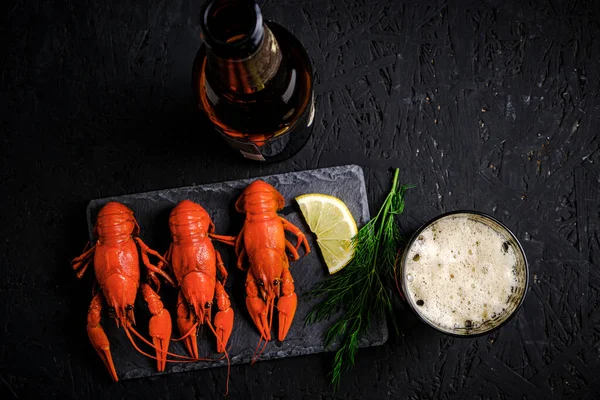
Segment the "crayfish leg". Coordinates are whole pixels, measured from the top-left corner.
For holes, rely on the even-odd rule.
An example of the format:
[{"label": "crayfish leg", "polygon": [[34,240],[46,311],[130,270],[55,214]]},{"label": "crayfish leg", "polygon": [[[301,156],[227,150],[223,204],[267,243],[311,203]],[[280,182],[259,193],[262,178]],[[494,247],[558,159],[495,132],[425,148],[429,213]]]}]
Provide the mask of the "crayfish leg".
[{"label": "crayfish leg", "polygon": [[294,261],[299,259],[300,257],[296,249],[294,246],[292,246],[294,245],[287,240],[285,241],[286,249],[291,253],[292,257],[293,262]]},{"label": "crayfish leg", "polygon": [[311,252],[310,248],[305,235],[300,229],[293,224],[286,220],[282,217],[279,217],[283,225],[283,228],[288,231],[295,235],[298,239],[297,245],[295,247],[296,250],[298,250],[302,244],[305,249],[305,253],[308,254]]},{"label": "crayfish leg", "polygon": [[[139,246],[141,251],[140,251],[143,263],[149,271],[153,272],[162,276],[170,285],[174,287],[176,286],[172,278],[161,268],[167,264],[168,264],[166,260],[159,253],[154,250],[150,248],[143,242],[141,238],[135,237],[134,239]],[[152,265],[149,259],[149,254],[154,256],[158,258],[161,262],[160,267]]]},{"label": "crayfish leg", "polygon": [[238,256],[236,266],[237,264],[238,269],[243,270],[241,271],[246,271],[246,268],[244,268],[243,263],[246,255],[246,251],[245,248],[242,248]]},{"label": "crayfish leg", "polygon": [[90,242],[88,241],[84,249],[84,253],[75,258],[71,261],[71,265],[73,269],[76,273],[77,278],[81,279],[87,269],[93,258],[95,247],[95,245],[88,249]]},{"label": "crayfish leg", "polygon": [[102,360],[112,378],[115,382],[119,381],[112,358],[110,350],[110,344],[106,334],[100,323],[101,321],[101,314],[103,306],[103,297],[100,291],[93,297],[88,311],[87,322],[87,328],[88,336],[92,345]]},{"label": "crayfish leg", "polygon": [[215,251],[216,261],[216,265],[218,270],[222,277],[223,285],[224,285],[228,277],[228,273],[222,260],[222,258],[220,254],[216,249]]},{"label": "crayfish leg", "polygon": [[236,238],[235,245],[235,250],[236,254],[240,254],[240,253],[244,248],[244,244],[243,237],[244,233],[244,229],[243,226],[240,232]]},{"label": "crayfish leg", "polygon": [[236,236],[216,235],[218,234],[209,233],[208,235],[210,238],[218,241],[228,245],[234,246],[236,242]]},{"label": "crayfish leg", "polygon": [[165,267],[165,264],[169,264],[171,263],[172,253],[173,244],[172,242],[169,246],[168,250],[165,253],[163,257],[164,261],[162,259],[157,265],[158,267],[162,269]]}]

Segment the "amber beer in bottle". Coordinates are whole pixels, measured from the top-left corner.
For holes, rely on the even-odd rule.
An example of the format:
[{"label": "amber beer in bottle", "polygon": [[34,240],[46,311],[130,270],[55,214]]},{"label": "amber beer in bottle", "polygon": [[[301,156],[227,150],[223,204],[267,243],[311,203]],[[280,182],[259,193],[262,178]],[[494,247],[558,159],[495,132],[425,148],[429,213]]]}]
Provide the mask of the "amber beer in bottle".
[{"label": "amber beer in bottle", "polygon": [[193,71],[193,86],[198,105],[228,144],[247,158],[260,161],[279,161],[289,158],[300,150],[308,140],[312,130],[314,115],[313,72],[310,60],[304,48],[295,36],[281,26],[271,21],[263,21],[260,7],[252,0],[217,0],[207,2],[202,8],[201,23],[203,42],[195,59]]}]

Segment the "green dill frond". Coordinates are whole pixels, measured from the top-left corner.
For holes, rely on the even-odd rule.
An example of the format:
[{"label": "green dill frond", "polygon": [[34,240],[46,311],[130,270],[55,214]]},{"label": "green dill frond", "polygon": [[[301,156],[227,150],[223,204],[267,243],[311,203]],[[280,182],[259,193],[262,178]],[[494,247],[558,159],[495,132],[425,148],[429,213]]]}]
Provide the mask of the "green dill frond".
[{"label": "green dill frond", "polygon": [[[306,318],[306,325],[322,321],[342,311],[340,318],[328,328],[325,334],[325,347],[330,347],[335,341],[340,340],[340,346],[335,355],[333,368],[330,374],[332,383],[337,391],[339,387],[342,373],[350,369],[354,364],[361,337],[366,333],[373,318],[379,318],[385,315],[392,316],[392,302],[388,285],[388,280],[393,277],[393,269],[402,239],[394,217],[404,211],[404,200],[406,190],[415,186],[409,185],[399,185],[398,176],[400,171],[396,168],[391,189],[375,217],[362,227],[352,241],[355,251],[354,257],[343,270],[318,283],[309,293],[310,298],[325,297],[312,308]],[[396,322],[392,317],[393,323],[397,330]]]}]

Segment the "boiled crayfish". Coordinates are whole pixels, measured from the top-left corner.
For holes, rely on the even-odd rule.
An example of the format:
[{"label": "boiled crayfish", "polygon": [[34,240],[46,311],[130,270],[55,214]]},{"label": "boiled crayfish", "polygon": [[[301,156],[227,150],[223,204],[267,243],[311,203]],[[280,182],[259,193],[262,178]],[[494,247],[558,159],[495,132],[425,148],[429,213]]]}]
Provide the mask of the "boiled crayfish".
[{"label": "boiled crayfish", "polygon": [[[214,225],[209,215],[200,205],[189,200],[183,200],[170,212],[169,223],[172,238],[172,242],[165,256],[166,261],[170,264],[180,290],[177,303],[177,319],[178,327],[189,353],[194,357],[198,358],[197,336],[196,332],[199,326],[206,323],[216,337],[218,352],[226,352],[226,345],[232,331],[234,314],[229,298],[224,288],[225,283],[228,275],[220,255],[215,249],[208,235],[214,231]],[[211,323],[213,299],[216,300],[218,311]],[[217,280],[217,269],[221,276],[221,280]]]},{"label": "boiled crayfish", "polygon": [[[147,246],[139,236],[140,228],[131,209],[119,202],[109,202],[99,211],[94,229],[96,243],[89,249],[89,241],[81,255],[72,260],[71,266],[76,272],[77,277],[81,278],[92,261],[97,283],[100,287],[99,291],[95,290],[89,309],[87,319],[87,330],[90,341],[104,363],[114,381],[118,381],[118,376],[111,356],[109,339],[101,325],[101,315],[105,302],[108,307],[109,316],[115,320],[117,327],[122,326],[131,342],[138,351],[157,360],[158,371],[164,371],[166,363],[171,332],[171,318],[169,312],[164,308],[157,291],[160,285],[157,274],[173,285],[174,283],[168,274],[150,262],[149,254],[164,261],[161,255]],[[140,284],[140,270],[138,254],[138,245],[140,250],[142,260],[148,271],[148,283],[141,283],[141,292],[152,316],[149,322],[149,333],[154,343],[145,340],[135,329],[134,305]],[[156,349],[156,357],[146,354],[136,346],[130,331]]]},{"label": "boiled crayfish", "polygon": [[[271,333],[274,305],[277,297],[278,323],[278,340],[283,342],[291,326],[297,306],[297,297],[294,290],[294,283],[289,267],[287,248],[293,261],[299,259],[298,249],[304,244],[305,254],[311,253],[305,236],[298,228],[277,214],[284,206],[285,201],[282,195],[272,186],[261,180],[256,180],[247,186],[235,204],[236,210],[245,214],[245,220],[241,232],[236,236],[210,235],[215,239],[234,246],[237,256],[237,267],[245,271],[244,261],[247,256],[249,266],[246,281],[246,307],[265,344],[271,340]],[[285,237],[286,230],[296,235],[298,241],[295,247]]]}]

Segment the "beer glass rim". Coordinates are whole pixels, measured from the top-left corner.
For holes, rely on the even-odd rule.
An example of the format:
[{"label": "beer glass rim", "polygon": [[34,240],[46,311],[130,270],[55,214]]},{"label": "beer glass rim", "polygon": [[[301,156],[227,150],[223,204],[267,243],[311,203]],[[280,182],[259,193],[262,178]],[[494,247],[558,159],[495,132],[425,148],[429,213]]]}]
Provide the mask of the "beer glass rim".
[{"label": "beer glass rim", "polygon": [[[464,338],[473,338],[489,334],[497,330],[503,326],[513,318],[517,314],[525,300],[529,287],[529,264],[524,250],[521,243],[513,232],[503,223],[496,218],[484,212],[466,209],[461,209],[443,213],[429,220],[420,226],[412,235],[404,247],[399,269],[402,295],[412,311],[416,314],[419,319],[427,325],[444,334],[455,337]],[[489,330],[477,333],[465,334],[455,333],[443,330],[430,321],[425,318],[422,314],[408,298],[407,284],[404,272],[407,259],[407,255],[410,248],[421,233],[430,226],[437,221],[450,216],[459,214],[474,215],[488,219],[497,224],[513,239],[523,259],[524,265],[525,284],[524,291],[515,308],[507,318]]]}]

